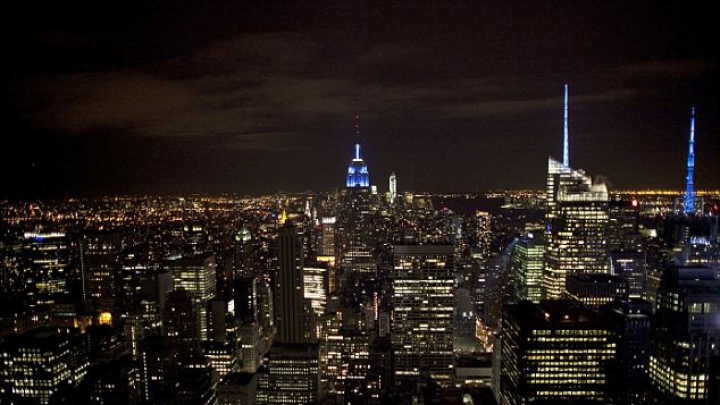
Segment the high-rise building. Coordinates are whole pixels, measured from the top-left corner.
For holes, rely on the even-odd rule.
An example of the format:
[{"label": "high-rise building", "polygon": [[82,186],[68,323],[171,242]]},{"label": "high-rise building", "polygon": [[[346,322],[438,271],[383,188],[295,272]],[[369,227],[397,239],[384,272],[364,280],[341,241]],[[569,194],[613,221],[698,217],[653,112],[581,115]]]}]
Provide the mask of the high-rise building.
[{"label": "high-rise building", "polygon": [[319,248],[318,260],[328,261],[333,267],[336,261],[336,240],[335,229],[336,217],[323,217],[321,221],[321,226],[322,230],[321,237],[322,239]]},{"label": "high-rise building", "polygon": [[608,221],[608,205],[609,197],[605,184],[593,184],[592,179],[582,171],[574,170],[550,158],[548,162],[548,178],[546,196],[545,260],[543,272],[543,296],[550,299],[560,298],[564,292],[566,276],[573,273],[609,273],[609,263],[607,239]]},{"label": "high-rise building", "polygon": [[153,404],[168,404],[173,399],[176,387],[179,368],[179,357],[177,347],[169,343],[166,338],[153,336],[145,338],[142,343],[141,347],[140,364],[141,362],[140,378],[141,398],[144,403]]},{"label": "high-rise building", "polygon": [[257,404],[316,404],[318,400],[318,371],[319,347],[315,344],[290,344],[276,343],[266,355],[259,373]]},{"label": "high-rise building", "polygon": [[246,278],[255,277],[256,273],[252,261],[252,256],[253,250],[251,233],[247,228],[243,227],[236,233],[235,238],[233,261],[233,266],[236,279],[237,278]]},{"label": "high-rise building", "polygon": [[452,378],[453,344],[453,298],[455,269],[454,260],[454,249],[452,245],[396,245],[394,249],[393,295],[394,309],[394,328],[392,339],[395,356],[394,362],[396,384],[416,380],[427,373],[430,377],[443,386],[449,386]]},{"label": "high-rise building", "polygon": [[106,311],[117,315],[116,307],[120,302],[121,273],[120,268],[120,253],[122,249],[122,240],[118,234],[110,233],[90,233],[82,236],[80,243],[80,268],[82,275],[82,283],[83,297],[91,300],[92,308],[97,311]]},{"label": "high-rise building", "polygon": [[479,250],[479,254],[481,258],[485,259],[489,257],[491,252],[491,245],[493,237],[492,228],[492,217],[489,212],[481,211],[476,211],[475,216],[475,225],[476,223],[475,236],[476,244]]},{"label": "high-rise building", "polygon": [[370,187],[368,166],[360,156],[360,144],[356,144],[354,157],[348,167],[348,171],[346,181],[346,187],[351,188],[357,187],[368,188]]},{"label": "high-rise building", "polygon": [[709,397],[711,365],[714,357],[720,356],[720,280],[715,270],[705,267],[676,267],[667,269],[662,279],[657,295],[657,306],[651,329],[651,345],[648,375],[659,403],[664,404],[685,404],[706,403]]},{"label": "high-rise building", "polygon": [[610,253],[611,265],[611,274],[619,277],[627,281],[628,285],[628,296],[631,298],[640,298],[644,296],[646,292],[646,281],[647,277],[646,270],[646,253],[643,251],[614,251]]},{"label": "high-rise building", "polygon": [[231,373],[225,376],[218,385],[218,400],[217,405],[256,405],[258,377],[256,373],[250,373],[242,372],[240,373]]},{"label": "high-rise building", "polygon": [[517,301],[528,300],[538,304],[541,298],[541,292],[544,250],[544,242],[542,233],[528,233],[519,239],[515,245],[512,254],[511,261],[513,269],[515,285],[515,297]]},{"label": "high-rise building", "polygon": [[279,265],[274,281],[275,317],[277,330],[276,341],[283,343],[305,343],[309,341],[308,330],[304,328],[306,324],[307,312],[304,311],[307,307],[304,295],[304,285],[303,274],[304,262],[302,245],[295,226],[289,224],[279,229],[278,238],[278,257]]},{"label": "high-rise building", "polygon": [[18,397],[30,400],[40,404],[48,404],[52,395],[65,383],[76,387],[86,375],[89,363],[80,333],[77,329],[38,328],[18,336],[12,336],[1,343],[0,350],[0,358],[3,362],[1,370],[3,390]]},{"label": "high-rise building", "polygon": [[216,265],[214,255],[208,253],[203,255],[176,257],[171,257],[164,262],[164,267],[172,272],[175,288],[178,289],[183,289],[189,293],[192,297],[196,307],[199,311],[200,333],[200,338],[204,341],[208,339],[208,329],[207,304],[216,294]]},{"label": "high-rise building", "polygon": [[631,299],[623,301],[616,301],[600,308],[600,315],[607,320],[618,336],[618,356],[619,360],[617,364],[618,388],[616,392],[616,399],[619,404],[633,404],[644,403],[647,380],[647,373],[650,345],[650,327],[652,306],[650,302],[640,299]]},{"label": "high-rise building", "polygon": [[208,368],[183,368],[178,374],[178,383],[176,389],[176,400],[174,403],[178,405],[217,405],[217,381]]},{"label": "high-rise building", "polygon": [[619,200],[615,198],[609,202],[608,215],[608,249],[611,251],[637,251],[641,246],[641,237],[639,234],[639,202],[635,199],[629,200]]},{"label": "high-rise building", "polygon": [[189,292],[183,289],[170,292],[163,315],[165,333],[169,342],[177,346],[179,350],[180,360],[183,364],[190,364],[198,358],[200,354],[200,329],[199,310],[197,303]]},{"label": "high-rise building", "polygon": [[617,335],[594,313],[581,305],[569,300],[544,300],[537,304],[527,301],[504,307],[501,341],[501,405],[514,405],[538,403],[566,404],[611,403],[615,387],[612,373],[617,359]]},{"label": "high-rise building", "polygon": [[602,305],[609,304],[616,300],[627,300],[628,296],[628,282],[620,277],[607,274],[593,273],[586,274],[581,273],[568,275],[566,279],[565,297],[578,301],[587,307],[597,312]]},{"label": "high-rise building", "polygon": [[310,304],[310,306],[315,316],[320,317],[325,313],[326,305],[326,300],[328,293],[328,269],[318,266],[312,267],[304,267],[302,271],[303,275],[303,285],[304,297]]},{"label": "high-rise building", "polygon": [[398,195],[397,194],[397,179],[395,173],[393,172],[389,178],[389,193],[390,193],[389,197],[389,202],[393,205]]},{"label": "high-rise building", "polygon": [[71,273],[68,267],[69,259],[69,242],[65,234],[60,232],[42,233],[31,233],[24,233],[23,249],[24,261],[22,276],[24,283],[24,289],[28,299],[28,304],[32,307],[53,304],[58,298],[70,296],[71,288]]}]

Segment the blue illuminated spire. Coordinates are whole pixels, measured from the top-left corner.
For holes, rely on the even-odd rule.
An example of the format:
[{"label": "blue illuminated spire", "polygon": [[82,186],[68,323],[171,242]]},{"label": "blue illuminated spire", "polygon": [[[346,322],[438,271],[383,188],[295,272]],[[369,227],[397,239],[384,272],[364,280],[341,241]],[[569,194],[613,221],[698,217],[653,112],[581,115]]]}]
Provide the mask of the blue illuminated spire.
[{"label": "blue illuminated spire", "polygon": [[568,119],[568,84],[564,84],[564,129],[563,152],[563,164],[565,167],[569,167],[569,142]]},{"label": "blue illuminated spire", "polygon": [[361,157],[360,152],[360,147],[359,138],[360,134],[359,123],[359,115],[356,115],[356,136],[359,142],[355,144],[354,153],[354,157],[348,167],[348,171],[346,179],[346,187],[350,188],[359,187],[369,187],[369,174],[368,167]]},{"label": "blue illuminated spire", "polygon": [[686,214],[693,214],[695,211],[695,195],[693,178],[694,166],[695,120],[695,109],[693,108],[691,112],[691,120],[689,140],[689,148],[687,162],[687,176],[686,180],[685,203],[684,210]]}]

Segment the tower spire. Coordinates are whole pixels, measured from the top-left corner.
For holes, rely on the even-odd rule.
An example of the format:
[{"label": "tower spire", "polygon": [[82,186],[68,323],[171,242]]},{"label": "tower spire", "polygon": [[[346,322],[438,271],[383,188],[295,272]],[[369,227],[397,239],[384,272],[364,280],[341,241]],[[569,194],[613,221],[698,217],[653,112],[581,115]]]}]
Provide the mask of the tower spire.
[{"label": "tower spire", "polygon": [[356,133],[355,155],[355,160],[360,160],[360,120],[359,113],[356,113],[355,119],[356,121],[355,125]]},{"label": "tower spire", "polygon": [[692,108],[691,113],[691,119],[689,139],[689,147],[687,161],[687,175],[686,182],[685,201],[684,210],[686,214],[691,214],[695,212],[695,198],[694,183],[693,179],[694,175],[694,165],[695,121],[695,108]]},{"label": "tower spire", "polygon": [[563,164],[565,167],[569,167],[569,144],[568,121],[568,84],[564,84],[564,117],[563,136],[564,134],[563,143]]}]

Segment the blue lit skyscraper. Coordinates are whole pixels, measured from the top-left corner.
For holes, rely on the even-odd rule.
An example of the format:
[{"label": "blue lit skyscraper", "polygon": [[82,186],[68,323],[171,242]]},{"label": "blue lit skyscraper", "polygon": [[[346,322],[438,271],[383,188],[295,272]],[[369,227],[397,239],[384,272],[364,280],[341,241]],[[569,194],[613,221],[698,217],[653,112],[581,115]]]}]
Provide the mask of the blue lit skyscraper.
[{"label": "blue lit skyscraper", "polygon": [[346,187],[350,188],[355,187],[370,187],[369,178],[369,174],[367,165],[360,156],[360,145],[359,143],[355,145],[355,154],[348,168],[348,172],[346,182]]},{"label": "blue lit skyscraper", "polygon": [[685,214],[695,214],[695,195],[693,178],[694,166],[694,151],[695,119],[695,111],[693,107],[691,115],[691,123],[689,139],[689,148],[687,162],[687,171],[686,186],[684,210]]}]

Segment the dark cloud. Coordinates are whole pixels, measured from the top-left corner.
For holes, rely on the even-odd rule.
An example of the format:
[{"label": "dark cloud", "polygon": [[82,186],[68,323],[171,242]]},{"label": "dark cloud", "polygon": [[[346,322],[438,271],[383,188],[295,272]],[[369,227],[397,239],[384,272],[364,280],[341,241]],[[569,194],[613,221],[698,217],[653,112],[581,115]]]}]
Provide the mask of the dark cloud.
[{"label": "dark cloud", "polygon": [[[52,8],[17,26],[21,36],[7,44],[10,63],[1,85],[9,137],[22,138],[23,149],[3,163],[9,168],[28,167],[28,162],[43,160],[43,168],[82,177],[83,182],[59,182],[39,174],[19,180],[41,183],[48,194],[103,193],[136,189],[181,192],[256,191],[324,189],[340,185],[355,136],[353,116],[361,114],[364,151],[374,180],[396,171],[404,187],[419,189],[483,189],[493,187],[541,187],[546,157],[560,152],[562,84],[571,83],[571,124],[573,163],[606,174],[619,187],[678,187],[689,106],[698,106],[698,133],[715,133],[717,124],[716,63],[696,4],[642,2],[548,2],[536,5],[459,3],[452,5],[404,3],[270,3],[218,2],[202,6],[185,0],[170,5],[149,1],[132,8],[92,5],[96,18],[82,19],[74,13],[80,5]],[[698,167],[698,186],[719,187],[718,173]],[[698,162],[719,151],[718,145],[702,137],[698,142]],[[117,174],[100,182],[92,174],[111,164]],[[200,162],[190,167],[186,159]]]}]

